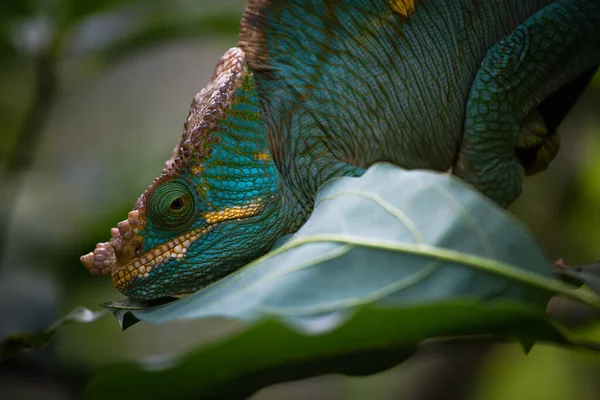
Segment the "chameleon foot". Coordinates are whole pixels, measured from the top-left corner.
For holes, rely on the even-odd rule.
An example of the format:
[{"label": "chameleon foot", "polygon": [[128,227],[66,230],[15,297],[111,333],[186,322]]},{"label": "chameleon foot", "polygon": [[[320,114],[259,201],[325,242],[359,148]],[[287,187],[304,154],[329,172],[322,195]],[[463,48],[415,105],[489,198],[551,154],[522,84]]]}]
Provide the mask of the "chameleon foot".
[{"label": "chameleon foot", "polygon": [[515,146],[515,154],[523,167],[526,176],[530,176],[545,170],[558,153],[560,146],[560,138],[556,131],[548,131],[546,124],[541,114],[535,108],[524,118]]}]

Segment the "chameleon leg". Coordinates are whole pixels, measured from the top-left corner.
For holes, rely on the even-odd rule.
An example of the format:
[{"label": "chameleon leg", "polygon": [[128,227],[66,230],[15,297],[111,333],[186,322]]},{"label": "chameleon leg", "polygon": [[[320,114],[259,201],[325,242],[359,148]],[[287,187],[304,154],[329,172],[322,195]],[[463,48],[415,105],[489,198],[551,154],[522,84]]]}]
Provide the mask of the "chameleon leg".
[{"label": "chameleon leg", "polygon": [[[533,15],[510,34],[490,48],[476,76],[467,102],[463,143],[453,172],[504,207],[508,206],[520,195],[525,171],[514,151],[516,147],[536,146],[542,136],[546,136],[545,128],[536,111],[540,102],[600,62],[600,2],[595,0],[565,0],[554,2]],[[552,157],[551,148],[548,157]]]}]

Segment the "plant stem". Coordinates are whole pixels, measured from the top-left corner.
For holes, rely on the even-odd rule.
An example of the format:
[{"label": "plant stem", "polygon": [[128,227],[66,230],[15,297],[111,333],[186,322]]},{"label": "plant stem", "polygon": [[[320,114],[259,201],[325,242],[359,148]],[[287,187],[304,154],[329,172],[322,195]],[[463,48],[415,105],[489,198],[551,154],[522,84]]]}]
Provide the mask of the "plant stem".
[{"label": "plant stem", "polygon": [[17,136],[17,140],[14,149],[9,155],[0,179],[2,187],[0,201],[0,261],[7,243],[10,221],[24,173],[31,165],[37,149],[37,145],[57,97],[58,81],[55,58],[48,53],[36,58],[34,63],[35,71],[35,83],[33,100],[25,116],[23,124]]}]

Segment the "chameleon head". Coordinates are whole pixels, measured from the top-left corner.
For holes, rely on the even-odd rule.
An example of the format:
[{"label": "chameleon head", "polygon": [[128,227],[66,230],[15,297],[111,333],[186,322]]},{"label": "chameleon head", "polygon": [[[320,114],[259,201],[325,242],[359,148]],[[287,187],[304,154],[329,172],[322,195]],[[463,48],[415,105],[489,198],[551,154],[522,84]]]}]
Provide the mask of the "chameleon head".
[{"label": "chameleon head", "polygon": [[269,249],[276,239],[286,232],[285,223],[281,219],[282,198],[277,167],[271,158],[266,131],[252,74],[247,67],[242,49],[232,48],[221,58],[209,83],[193,100],[182,137],[162,173],[141,196],[127,218],[111,230],[111,239],[105,243],[99,243],[93,251],[81,257],[81,261],[92,273],[111,275],[116,288],[129,297],[147,299],[195,291],[223,277]]}]

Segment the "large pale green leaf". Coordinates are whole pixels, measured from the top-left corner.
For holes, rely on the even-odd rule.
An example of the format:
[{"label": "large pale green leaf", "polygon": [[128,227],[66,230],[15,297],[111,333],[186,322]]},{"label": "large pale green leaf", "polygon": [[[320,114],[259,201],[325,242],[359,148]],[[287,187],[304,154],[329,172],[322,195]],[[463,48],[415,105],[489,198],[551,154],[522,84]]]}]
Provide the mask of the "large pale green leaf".
[{"label": "large pale green leaf", "polygon": [[127,365],[99,374],[86,391],[87,398],[96,398],[105,389],[125,399],[133,393],[151,399],[168,395],[199,398],[244,398],[260,388],[273,383],[333,372],[351,374],[376,372],[402,361],[423,341],[431,338],[492,336],[520,341],[527,349],[539,340],[597,348],[593,343],[574,342],[563,327],[544,315],[548,300],[558,292],[596,308],[600,307],[599,298],[590,292],[576,292],[573,287],[554,279],[549,264],[529,234],[502,210],[452,176],[423,171],[407,171],[385,164],[372,166],[361,178],[342,178],[329,182],[319,192],[313,215],[298,232],[267,255],[225,279],[186,298],[163,305],[148,307],[133,301],[108,305],[126,329],[137,319],[156,324],[177,319],[194,319],[218,316],[246,320],[250,326],[245,332],[161,365]]},{"label": "large pale green leaf", "polygon": [[572,288],[552,278],[552,272],[544,256],[532,238],[521,225],[490,201],[449,175],[423,171],[408,171],[386,164],[372,166],[361,178],[340,178],[327,183],[319,192],[314,211],[307,223],[288,241],[264,257],[225,279],[186,298],[163,306],[138,309],[130,312],[137,318],[151,323],[216,316],[252,320],[266,316],[278,319],[306,332],[321,333],[338,326],[360,306],[368,304],[380,307],[403,308],[437,302],[461,300],[491,305],[499,301],[518,301],[543,313],[551,296],[560,291],[597,305],[597,298],[588,293],[574,293]]},{"label": "large pale green leaf", "polygon": [[86,391],[86,398],[100,398],[107,392],[114,398],[128,399],[133,395],[148,398],[244,398],[265,385],[327,373],[366,374],[379,371],[402,361],[426,339],[456,337],[496,337],[519,341],[527,348],[540,341],[595,348],[595,344],[576,342],[565,328],[545,315],[548,300],[555,294],[562,294],[600,310],[599,296],[590,291],[577,292],[574,287],[554,279],[549,264],[529,234],[502,210],[452,176],[424,171],[407,171],[385,164],[372,166],[361,178],[342,178],[329,182],[319,191],[313,215],[301,229],[265,256],[215,284],[185,298],[160,305],[149,306],[130,301],[108,305],[126,328],[137,319],[153,323],[182,319],[221,317],[247,321],[247,330],[176,358],[150,364],[129,364],[106,369],[92,380]]}]

